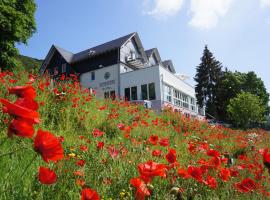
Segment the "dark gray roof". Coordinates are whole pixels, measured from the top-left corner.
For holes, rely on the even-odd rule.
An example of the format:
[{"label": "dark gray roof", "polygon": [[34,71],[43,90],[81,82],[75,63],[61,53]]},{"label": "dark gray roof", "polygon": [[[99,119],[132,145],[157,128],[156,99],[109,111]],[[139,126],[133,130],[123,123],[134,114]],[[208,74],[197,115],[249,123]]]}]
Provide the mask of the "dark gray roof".
[{"label": "dark gray roof", "polygon": [[148,58],[151,56],[154,50],[154,48],[150,49],[145,51],[145,52]]},{"label": "dark gray roof", "polygon": [[171,60],[166,60],[162,62],[162,63],[164,67],[165,68],[172,72],[172,73],[176,73],[174,66]]},{"label": "dark gray roof", "polygon": [[91,56],[95,56],[106,52],[112,50],[119,48],[129,39],[135,35],[137,33],[132,33],[127,35],[111,41],[97,46],[91,48],[84,51],[80,52],[76,54],[74,54],[74,56],[72,60],[73,63],[77,62],[81,60],[83,60],[90,57]]},{"label": "dark gray roof", "polygon": [[53,45],[65,60],[69,63],[71,63],[73,58],[74,54],[57,46],[55,45]]}]

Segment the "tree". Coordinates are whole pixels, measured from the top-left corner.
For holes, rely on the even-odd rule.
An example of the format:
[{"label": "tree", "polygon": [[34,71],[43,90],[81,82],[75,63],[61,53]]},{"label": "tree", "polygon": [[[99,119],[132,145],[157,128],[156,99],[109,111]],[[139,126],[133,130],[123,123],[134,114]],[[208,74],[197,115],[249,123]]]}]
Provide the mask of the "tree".
[{"label": "tree", "polygon": [[261,101],[263,106],[265,107],[266,114],[270,113],[269,112],[269,105],[268,107],[269,96],[262,80],[253,72],[244,73],[238,72],[225,71],[219,86],[218,89],[218,115],[220,120],[225,121],[229,121],[229,119],[227,111],[227,106],[229,105],[230,99],[236,97],[238,93],[244,92],[248,92],[252,94],[257,95]]},{"label": "tree", "polygon": [[248,92],[242,92],[236,95],[236,97],[231,99],[227,108],[227,110],[229,117],[232,121],[237,127],[246,128],[250,127],[251,124],[260,123],[262,123],[265,119],[264,120],[265,116],[264,114],[265,112],[265,108],[262,104],[260,98],[255,95]]},{"label": "tree", "polygon": [[0,68],[6,69],[12,67],[16,65],[16,61],[15,57],[18,55],[18,51],[15,46],[16,43],[22,43],[26,44],[28,40],[36,30],[36,26],[34,16],[36,8],[36,4],[35,4],[34,0],[1,0],[0,3]]},{"label": "tree", "polygon": [[215,59],[213,55],[209,50],[207,46],[205,46],[205,47],[202,58],[201,59],[201,63],[197,66],[196,70],[196,74],[194,79],[197,83],[195,87],[197,102],[200,107],[202,107],[206,106],[206,112],[211,115],[215,117],[217,117],[217,103],[218,105],[217,98],[218,86],[222,76],[222,66],[220,62]]}]

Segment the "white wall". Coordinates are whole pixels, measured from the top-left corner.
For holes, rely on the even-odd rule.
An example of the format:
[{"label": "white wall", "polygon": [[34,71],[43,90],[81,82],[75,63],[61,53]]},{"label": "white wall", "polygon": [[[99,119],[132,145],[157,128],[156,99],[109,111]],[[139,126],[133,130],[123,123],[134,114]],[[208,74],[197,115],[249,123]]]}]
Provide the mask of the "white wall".
[{"label": "white wall", "polygon": [[[196,103],[196,97],[195,88],[194,88],[180,79],[170,72],[164,68],[160,66],[159,68],[161,80],[161,94],[163,94],[163,89],[162,85],[165,84],[166,84],[172,87],[189,96],[189,104],[190,102],[190,97],[194,98],[195,100],[195,105]],[[164,101],[164,96],[161,97],[164,102],[163,103],[164,106],[169,106],[182,112],[182,113],[186,113],[192,115],[197,115],[198,111],[198,108],[196,104],[195,109],[195,111],[192,111],[190,107],[189,109],[182,107],[178,107],[174,105],[173,104],[173,90],[172,92],[172,101],[171,103]]]},{"label": "white wall", "polygon": [[[90,87],[96,90],[96,96],[102,98],[104,97],[104,92],[106,91],[110,91],[115,90],[117,96],[119,93],[118,94],[119,76],[119,64],[115,64],[117,65],[114,65],[102,68],[95,70],[95,80],[92,81],[91,78],[91,71],[80,75],[80,83],[83,88],[90,88]],[[106,80],[104,77],[104,76],[106,72],[109,72],[110,73],[110,77]]]},{"label": "white wall", "polygon": [[160,76],[163,77],[163,82],[167,84],[172,86],[182,92],[196,99],[195,90],[194,88],[183,81],[170,72],[164,68],[160,66],[159,68],[160,70]]},{"label": "white wall", "polygon": [[132,69],[131,68],[126,66],[127,65],[121,64],[120,65],[120,73],[124,73],[129,72],[134,70]]},{"label": "white wall", "polygon": [[137,86],[137,93],[138,99],[141,99],[141,85],[155,82],[156,101],[157,100],[161,100],[160,87],[159,67],[158,66],[154,66],[152,67],[142,68],[142,69],[130,72],[125,73],[120,75],[120,96],[124,97],[124,89],[129,87],[136,86]]}]

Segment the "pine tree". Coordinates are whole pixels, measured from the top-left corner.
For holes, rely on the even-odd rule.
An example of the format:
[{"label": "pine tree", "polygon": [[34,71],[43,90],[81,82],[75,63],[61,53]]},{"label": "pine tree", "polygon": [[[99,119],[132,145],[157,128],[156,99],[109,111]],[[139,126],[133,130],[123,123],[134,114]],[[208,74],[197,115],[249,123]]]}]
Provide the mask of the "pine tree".
[{"label": "pine tree", "polygon": [[207,46],[205,46],[205,47],[202,58],[201,57],[201,62],[198,67],[197,65],[196,71],[197,71],[194,79],[197,83],[195,87],[197,102],[200,107],[202,107],[206,106],[206,112],[210,115],[216,117],[214,118],[218,118],[217,108],[218,102],[218,89],[219,83],[222,77],[222,64],[218,61],[217,61],[213,55],[209,50]]}]

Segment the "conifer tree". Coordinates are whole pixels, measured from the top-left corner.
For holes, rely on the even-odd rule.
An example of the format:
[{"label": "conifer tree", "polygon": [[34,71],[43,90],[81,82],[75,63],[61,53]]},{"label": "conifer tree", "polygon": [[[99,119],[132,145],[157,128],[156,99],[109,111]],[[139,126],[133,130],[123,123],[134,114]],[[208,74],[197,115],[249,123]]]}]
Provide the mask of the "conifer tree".
[{"label": "conifer tree", "polygon": [[206,106],[206,112],[210,115],[216,118],[218,118],[217,113],[217,109],[218,99],[217,94],[218,96],[218,89],[219,83],[222,77],[222,64],[218,61],[217,61],[213,55],[209,50],[207,46],[205,46],[205,47],[202,58],[201,59],[201,63],[197,66],[196,70],[196,74],[194,79],[197,83],[195,87],[197,102],[198,103],[200,107],[202,107]]}]

